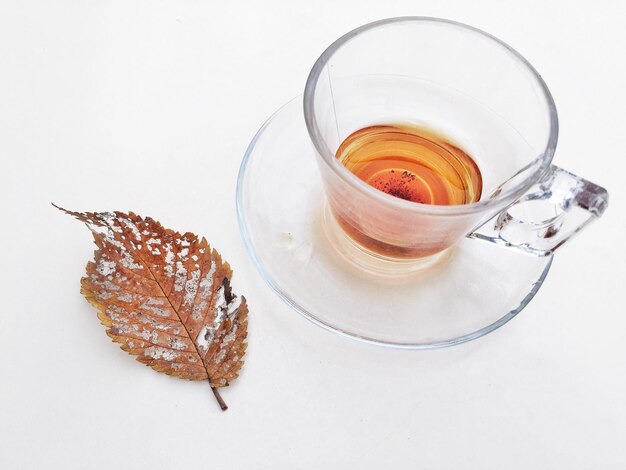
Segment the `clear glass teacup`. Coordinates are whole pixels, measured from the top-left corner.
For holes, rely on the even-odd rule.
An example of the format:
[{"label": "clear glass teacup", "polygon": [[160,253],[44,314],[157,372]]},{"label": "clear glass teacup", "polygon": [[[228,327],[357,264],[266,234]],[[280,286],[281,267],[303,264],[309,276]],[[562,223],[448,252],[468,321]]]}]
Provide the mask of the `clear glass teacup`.
[{"label": "clear glass teacup", "polygon": [[[521,55],[498,39],[473,27],[442,19],[418,17],[403,17],[378,21],[356,29],[337,40],[320,56],[309,75],[304,94],[304,115],[310,137],[315,148],[333,225],[358,251],[387,262],[403,264],[435,259],[467,235],[543,256],[549,255],[588,223],[602,214],[609,202],[606,190],[553,165],[552,161],[557,141],[558,123],[556,108],[549,90],[539,74]],[[354,131],[373,125],[400,122],[421,125],[440,131],[461,145],[475,159],[482,173],[483,190],[481,199],[474,203],[447,206],[420,204],[400,199],[373,188],[346,169],[335,157],[336,148]]]}]

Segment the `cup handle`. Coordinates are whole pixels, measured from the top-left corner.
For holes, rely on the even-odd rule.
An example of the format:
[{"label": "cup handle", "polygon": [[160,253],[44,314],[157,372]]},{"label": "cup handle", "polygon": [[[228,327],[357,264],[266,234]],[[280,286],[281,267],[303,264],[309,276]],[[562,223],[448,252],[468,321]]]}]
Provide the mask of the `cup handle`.
[{"label": "cup handle", "polygon": [[608,206],[608,194],[605,189],[556,166],[552,165],[541,180],[530,188],[520,199],[470,233],[467,237],[488,241],[502,246],[514,248],[536,256],[549,256],[591,222],[601,216]]}]

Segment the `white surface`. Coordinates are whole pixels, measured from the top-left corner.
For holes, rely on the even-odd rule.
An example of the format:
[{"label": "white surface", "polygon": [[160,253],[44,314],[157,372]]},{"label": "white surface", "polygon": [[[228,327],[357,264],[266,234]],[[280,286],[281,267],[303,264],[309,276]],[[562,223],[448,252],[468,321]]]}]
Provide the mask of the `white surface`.
[{"label": "white surface", "polygon": [[[4,0],[0,4],[0,200],[2,204],[0,291],[0,464],[1,469],[216,468],[226,469],[415,468],[444,469],[617,469],[626,467],[626,319],[622,300],[625,277],[624,171],[625,45],[621,1],[583,2],[442,2],[436,1],[252,2],[176,1],[42,2]],[[543,289],[519,318],[481,340],[449,349],[426,352],[392,351],[355,343],[325,332],[293,313],[264,285],[247,256],[239,236],[234,207],[235,180],[240,158],[254,133],[268,115],[303,88],[309,67],[328,44],[347,30],[375,19],[408,14],[448,17],[483,28],[514,46],[538,68],[551,88],[560,111],[561,135],[555,163],[609,188],[612,202],[606,216],[558,254]],[[247,361],[240,379],[222,393],[231,409],[221,413],[207,386],[163,376],[132,360],[106,337],[92,309],[79,294],[78,282],[94,249],[87,228],[51,208],[50,200],[77,210],[130,210],[155,217],[170,227],[204,234],[235,267],[234,286],[248,297],[252,309]]]}]

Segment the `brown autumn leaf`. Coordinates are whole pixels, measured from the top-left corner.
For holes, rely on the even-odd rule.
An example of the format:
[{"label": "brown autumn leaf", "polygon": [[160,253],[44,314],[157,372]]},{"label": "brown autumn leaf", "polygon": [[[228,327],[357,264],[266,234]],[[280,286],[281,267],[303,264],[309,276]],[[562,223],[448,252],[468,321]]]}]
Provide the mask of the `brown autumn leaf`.
[{"label": "brown autumn leaf", "polygon": [[232,293],[230,285],[232,271],[228,263],[223,262],[218,252],[210,247],[206,240],[188,232],[183,234],[167,229],[150,217],[143,218],[132,213],[112,212],[73,212],[54,206],[85,223],[92,232],[97,248],[93,260],[87,264],[87,276],[81,279],[81,292],[98,311],[98,317],[113,341],[121,344],[121,348],[158,372],[190,380],[209,380],[213,392],[223,410],[228,409],[216,388],[226,386],[238,376],[246,346],[248,308],[244,297],[239,298]]}]

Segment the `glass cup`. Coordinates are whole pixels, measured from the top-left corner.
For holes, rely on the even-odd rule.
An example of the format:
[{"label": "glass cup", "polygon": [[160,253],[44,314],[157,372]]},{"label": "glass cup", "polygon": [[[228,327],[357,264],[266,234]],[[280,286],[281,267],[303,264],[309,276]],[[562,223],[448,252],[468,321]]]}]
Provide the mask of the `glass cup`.
[{"label": "glass cup", "polygon": [[[479,238],[541,256],[549,255],[588,223],[601,215],[609,203],[606,190],[553,165],[552,161],[557,141],[558,123],[556,108],[550,92],[539,74],[520,54],[498,39],[473,27],[447,20],[421,17],[400,17],[373,22],[349,32],[329,46],[315,63],[308,78],[304,94],[304,117],[316,154],[334,227],[359,251],[387,262],[423,261],[439,256],[465,236]],[[444,206],[420,204],[400,199],[373,188],[346,169],[335,157],[335,151],[348,135],[368,125],[410,123],[433,129],[449,137],[475,159],[482,173],[483,189],[481,201],[469,204]]]}]

